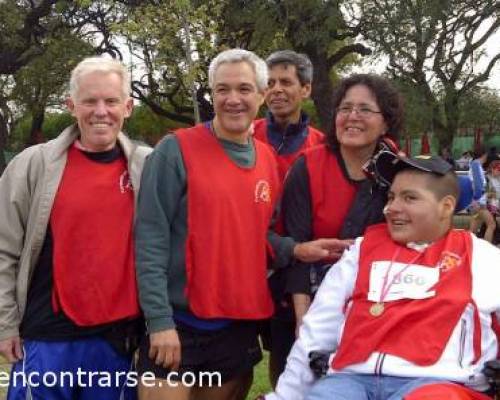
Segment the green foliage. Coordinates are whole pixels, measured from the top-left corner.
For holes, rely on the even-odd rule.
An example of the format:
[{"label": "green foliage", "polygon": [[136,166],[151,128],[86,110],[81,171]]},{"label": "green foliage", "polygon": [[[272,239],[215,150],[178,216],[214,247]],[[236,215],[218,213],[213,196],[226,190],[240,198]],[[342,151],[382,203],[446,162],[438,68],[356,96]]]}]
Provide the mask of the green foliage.
[{"label": "green foliage", "polygon": [[314,66],[314,79],[311,97],[314,102],[320,126],[326,130],[330,129],[333,118],[333,107],[331,103],[332,77],[337,73],[345,71],[347,67],[359,61],[359,55],[367,54],[369,50],[361,44],[354,42],[359,32],[359,27],[347,24],[342,8],[347,2],[340,0],[331,1],[315,0],[297,0],[279,1],[257,0],[252,1],[238,0],[226,0],[225,13],[226,17],[221,27],[220,40],[232,46],[247,48],[264,57],[276,50],[291,49],[308,55]]},{"label": "green foliage", "polygon": [[[1,32],[6,35],[1,37],[0,39],[2,42],[7,39],[8,32],[14,33],[18,30],[22,23],[24,15],[22,8],[18,7],[15,1],[6,1],[0,2],[0,10]],[[11,39],[14,41],[10,43],[11,47],[16,45],[16,37],[14,35]]]},{"label": "green foliage", "polygon": [[[132,138],[142,140],[151,145],[155,144],[168,132],[185,125],[179,123],[162,117],[152,112],[149,107],[143,105],[135,107],[131,117],[125,122],[123,130]],[[69,112],[52,112],[46,114],[42,129],[44,140],[49,140],[56,137],[67,127],[75,123],[74,119]],[[19,151],[24,148],[30,133],[32,121],[31,115],[27,114],[19,120],[9,138],[8,148],[14,151]]]},{"label": "green foliage", "polygon": [[19,151],[24,148],[30,133],[31,126],[32,120],[31,115],[27,114],[20,118],[17,122],[14,128],[10,134],[8,138],[7,149],[14,151]]},{"label": "green foliage", "polygon": [[[49,140],[55,138],[67,127],[75,122],[72,116],[67,112],[54,112],[50,113],[46,113],[42,129],[43,140]],[[16,124],[15,127],[8,138],[8,144],[7,148],[13,151],[21,151],[25,146],[29,138],[32,122],[32,116],[28,113],[23,116]]]},{"label": "green foliage", "polygon": [[421,98],[426,104],[432,115],[432,126],[436,129],[441,147],[449,146],[458,127],[460,115],[459,108],[460,101],[482,82],[487,80],[495,63],[500,59],[500,53],[494,54],[486,68],[478,68],[478,60],[484,56],[484,45],[500,26],[499,3],[494,0],[478,0],[473,2],[466,0],[425,0],[421,1],[407,0],[361,0],[357,2],[364,24],[363,29],[365,38],[374,46],[378,53],[389,58],[389,72],[416,87],[421,94]]},{"label": "green foliage", "polygon": [[285,17],[288,19],[288,23],[286,36],[292,38],[292,42],[299,47],[303,47],[308,46],[314,43],[315,47],[324,51],[331,56],[338,48],[338,43],[332,42],[332,39],[338,39],[339,32],[345,29],[346,25],[341,12],[340,7],[341,1],[330,1],[326,2],[321,0],[291,0],[284,3],[281,18]]},{"label": "green foliage", "polygon": [[423,132],[431,132],[433,127],[433,109],[429,107],[427,103],[423,100],[423,96],[419,88],[404,80],[400,79],[393,79],[393,82],[403,97],[405,105],[405,131],[404,133],[414,137],[420,137]]},{"label": "green foliage", "polygon": [[69,112],[64,112],[60,113],[50,113],[46,114],[42,129],[45,138],[48,140],[52,139],[56,137],[67,127],[75,123],[74,119]]},{"label": "green foliage", "polygon": [[315,127],[320,127],[320,122],[314,102],[310,99],[307,100],[302,103],[302,108],[306,114],[310,117],[310,124]]},{"label": "green foliage", "polygon": [[14,74],[20,68],[44,53],[46,49],[47,40],[53,36],[58,34],[60,29],[67,27],[66,11],[72,6],[72,2],[60,0],[40,0],[36,1],[4,0],[0,2],[0,74]]},{"label": "green foliage", "polygon": [[[315,103],[309,102],[304,106],[315,124],[328,129],[332,120],[331,93],[334,82],[367,54],[368,48],[356,42],[361,32],[377,54],[389,57],[389,74],[396,78],[407,103],[407,129],[411,134],[431,130],[448,139],[457,125],[478,125],[482,119],[495,119],[483,104],[483,97],[467,96],[485,77],[476,63],[484,54],[482,43],[474,44],[482,29],[488,34],[498,29],[498,3],[493,0],[451,0],[447,1],[431,0],[332,0],[155,0],[135,1],[87,0],[26,2],[7,0],[0,4],[0,68],[8,60],[16,60],[13,91],[12,85],[1,85],[0,99],[12,109],[12,114],[32,113],[39,116],[45,107],[59,104],[71,70],[77,61],[86,55],[104,52],[120,55],[124,42],[133,55],[131,69],[134,81],[134,95],[145,108],[138,108],[126,126],[132,135],[153,142],[166,131],[179,123],[188,124],[193,123],[194,95],[202,111],[202,119],[206,119],[212,110],[208,94],[207,73],[209,62],[220,50],[232,47],[247,48],[264,57],[278,49],[290,48],[308,54],[316,68],[312,97]],[[42,18],[36,21],[40,26],[29,40],[20,33],[27,16],[41,4],[48,6]]]},{"label": "green foliage", "polygon": [[46,50],[44,54],[38,57],[17,72],[14,76],[16,85],[12,97],[16,100],[29,111],[37,109],[43,109],[49,105],[57,105],[61,103],[61,94],[69,79],[70,72],[83,57],[91,55],[94,52],[91,46],[69,32],[63,32],[60,36],[47,39]]},{"label": "green foliage", "polygon": [[[264,57],[274,51],[289,48],[309,54],[313,53],[324,55],[326,61],[347,44],[352,43],[354,34],[351,28],[346,24],[341,8],[342,1],[302,0],[291,0],[284,2],[261,0],[227,0],[224,7],[224,14],[229,17],[224,20],[218,35],[219,41],[230,47],[241,47],[249,49]],[[341,61],[348,65],[359,61],[359,57],[352,53],[348,53]],[[342,67],[336,63],[336,68]]]},{"label": "green foliage", "polygon": [[187,125],[180,124],[176,122],[160,116],[152,112],[149,107],[143,105],[135,107],[132,115],[125,123],[124,130],[131,138],[142,140],[151,145],[156,144],[166,133],[175,129]]},{"label": "green foliage", "polygon": [[[209,62],[218,51],[218,47],[213,45],[218,26],[218,22],[221,18],[220,0],[198,1],[178,0],[167,1],[144,2],[139,6],[129,10],[127,21],[113,27],[114,31],[125,38],[132,53],[144,61],[137,67],[143,72],[135,86],[135,92],[141,100],[152,106],[155,112],[174,118],[176,114],[185,117],[178,119],[186,121],[193,116],[192,89],[207,93],[207,67]],[[161,104],[169,104],[170,111],[163,108]]]},{"label": "green foliage", "polygon": [[460,126],[464,127],[475,128],[481,127],[485,129],[485,132],[492,133],[500,130],[500,96],[493,90],[481,87],[479,87],[463,98],[460,104]]}]

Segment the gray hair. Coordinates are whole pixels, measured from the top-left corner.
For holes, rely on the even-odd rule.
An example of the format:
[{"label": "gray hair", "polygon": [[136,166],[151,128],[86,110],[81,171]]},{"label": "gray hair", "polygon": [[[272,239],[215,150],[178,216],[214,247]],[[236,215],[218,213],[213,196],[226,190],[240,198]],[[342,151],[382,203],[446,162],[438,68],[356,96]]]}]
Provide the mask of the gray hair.
[{"label": "gray hair", "polygon": [[215,77],[215,73],[220,65],[226,63],[232,63],[245,62],[249,64],[255,72],[258,91],[262,91],[266,89],[268,85],[268,69],[266,64],[263,59],[262,59],[252,52],[244,49],[234,48],[219,53],[210,63],[208,76],[209,82],[209,87],[213,88]]},{"label": "gray hair", "polygon": [[72,71],[70,81],[70,96],[75,99],[79,90],[79,82],[82,77],[88,74],[96,72],[105,73],[116,73],[121,78],[122,86],[122,96],[125,98],[129,97],[131,90],[130,76],[126,68],[123,63],[117,60],[100,56],[98,57],[89,57],[82,60]]},{"label": "gray hair", "polygon": [[290,50],[280,50],[282,51],[277,51],[271,54],[266,60],[267,65],[270,69],[277,65],[291,65],[295,66],[298,78],[302,86],[312,83],[313,75],[313,66],[311,61],[307,55],[302,53],[298,53],[294,51]]}]

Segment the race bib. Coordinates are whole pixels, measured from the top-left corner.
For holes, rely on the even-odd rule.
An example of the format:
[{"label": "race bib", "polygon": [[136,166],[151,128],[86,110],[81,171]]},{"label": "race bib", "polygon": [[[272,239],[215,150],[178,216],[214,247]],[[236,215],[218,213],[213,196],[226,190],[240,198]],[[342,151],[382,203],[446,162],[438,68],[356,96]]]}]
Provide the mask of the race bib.
[{"label": "race bib", "polygon": [[423,299],[435,296],[435,290],[430,290],[439,280],[439,268],[434,268],[418,265],[410,265],[403,263],[393,262],[391,267],[391,261],[377,261],[372,263],[370,275],[368,301],[377,302],[381,301],[385,277],[389,271],[385,286],[386,295],[382,301],[392,301],[404,299]]}]

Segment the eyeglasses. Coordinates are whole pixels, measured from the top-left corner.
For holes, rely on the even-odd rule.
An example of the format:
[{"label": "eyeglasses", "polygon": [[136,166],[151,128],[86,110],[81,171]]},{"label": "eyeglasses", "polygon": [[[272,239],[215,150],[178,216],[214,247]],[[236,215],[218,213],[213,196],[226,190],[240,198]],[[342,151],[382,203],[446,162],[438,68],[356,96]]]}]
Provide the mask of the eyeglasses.
[{"label": "eyeglasses", "polygon": [[339,115],[346,116],[350,115],[354,110],[360,117],[364,118],[368,118],[372,116],[374,114],[382,114],[382,112],[380,111],[376,111],[364,106],[360,107],[355,107],[345,105],[347,106],[341,106],[337,108],[337,112]]}]

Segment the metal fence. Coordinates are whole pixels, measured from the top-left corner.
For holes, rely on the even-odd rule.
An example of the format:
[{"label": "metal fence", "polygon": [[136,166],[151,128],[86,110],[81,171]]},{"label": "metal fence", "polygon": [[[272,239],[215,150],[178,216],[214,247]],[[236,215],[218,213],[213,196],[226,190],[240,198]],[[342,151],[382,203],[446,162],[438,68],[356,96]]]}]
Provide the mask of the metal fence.
[{"label": "metal fence", "polygon": [[[453,138],[452,153],[455,159],[459,158],[465,151],[474,151],[474,136],[457,136]],[[488,148],[494,146],[500,151],[500,133],[496,133],[495,135],[486,135],[482,137],[482,143],[485,148]],[[411,138],[411,155],[415,156],[416,155],[421,154],[422,143],[421,138]],[[437,137],[431,134],[429,134],[430,149],[432,154],[437,154],[439,147]],[[403,138],[400,144],[404,150],[405,145],[405,139]]]}]

